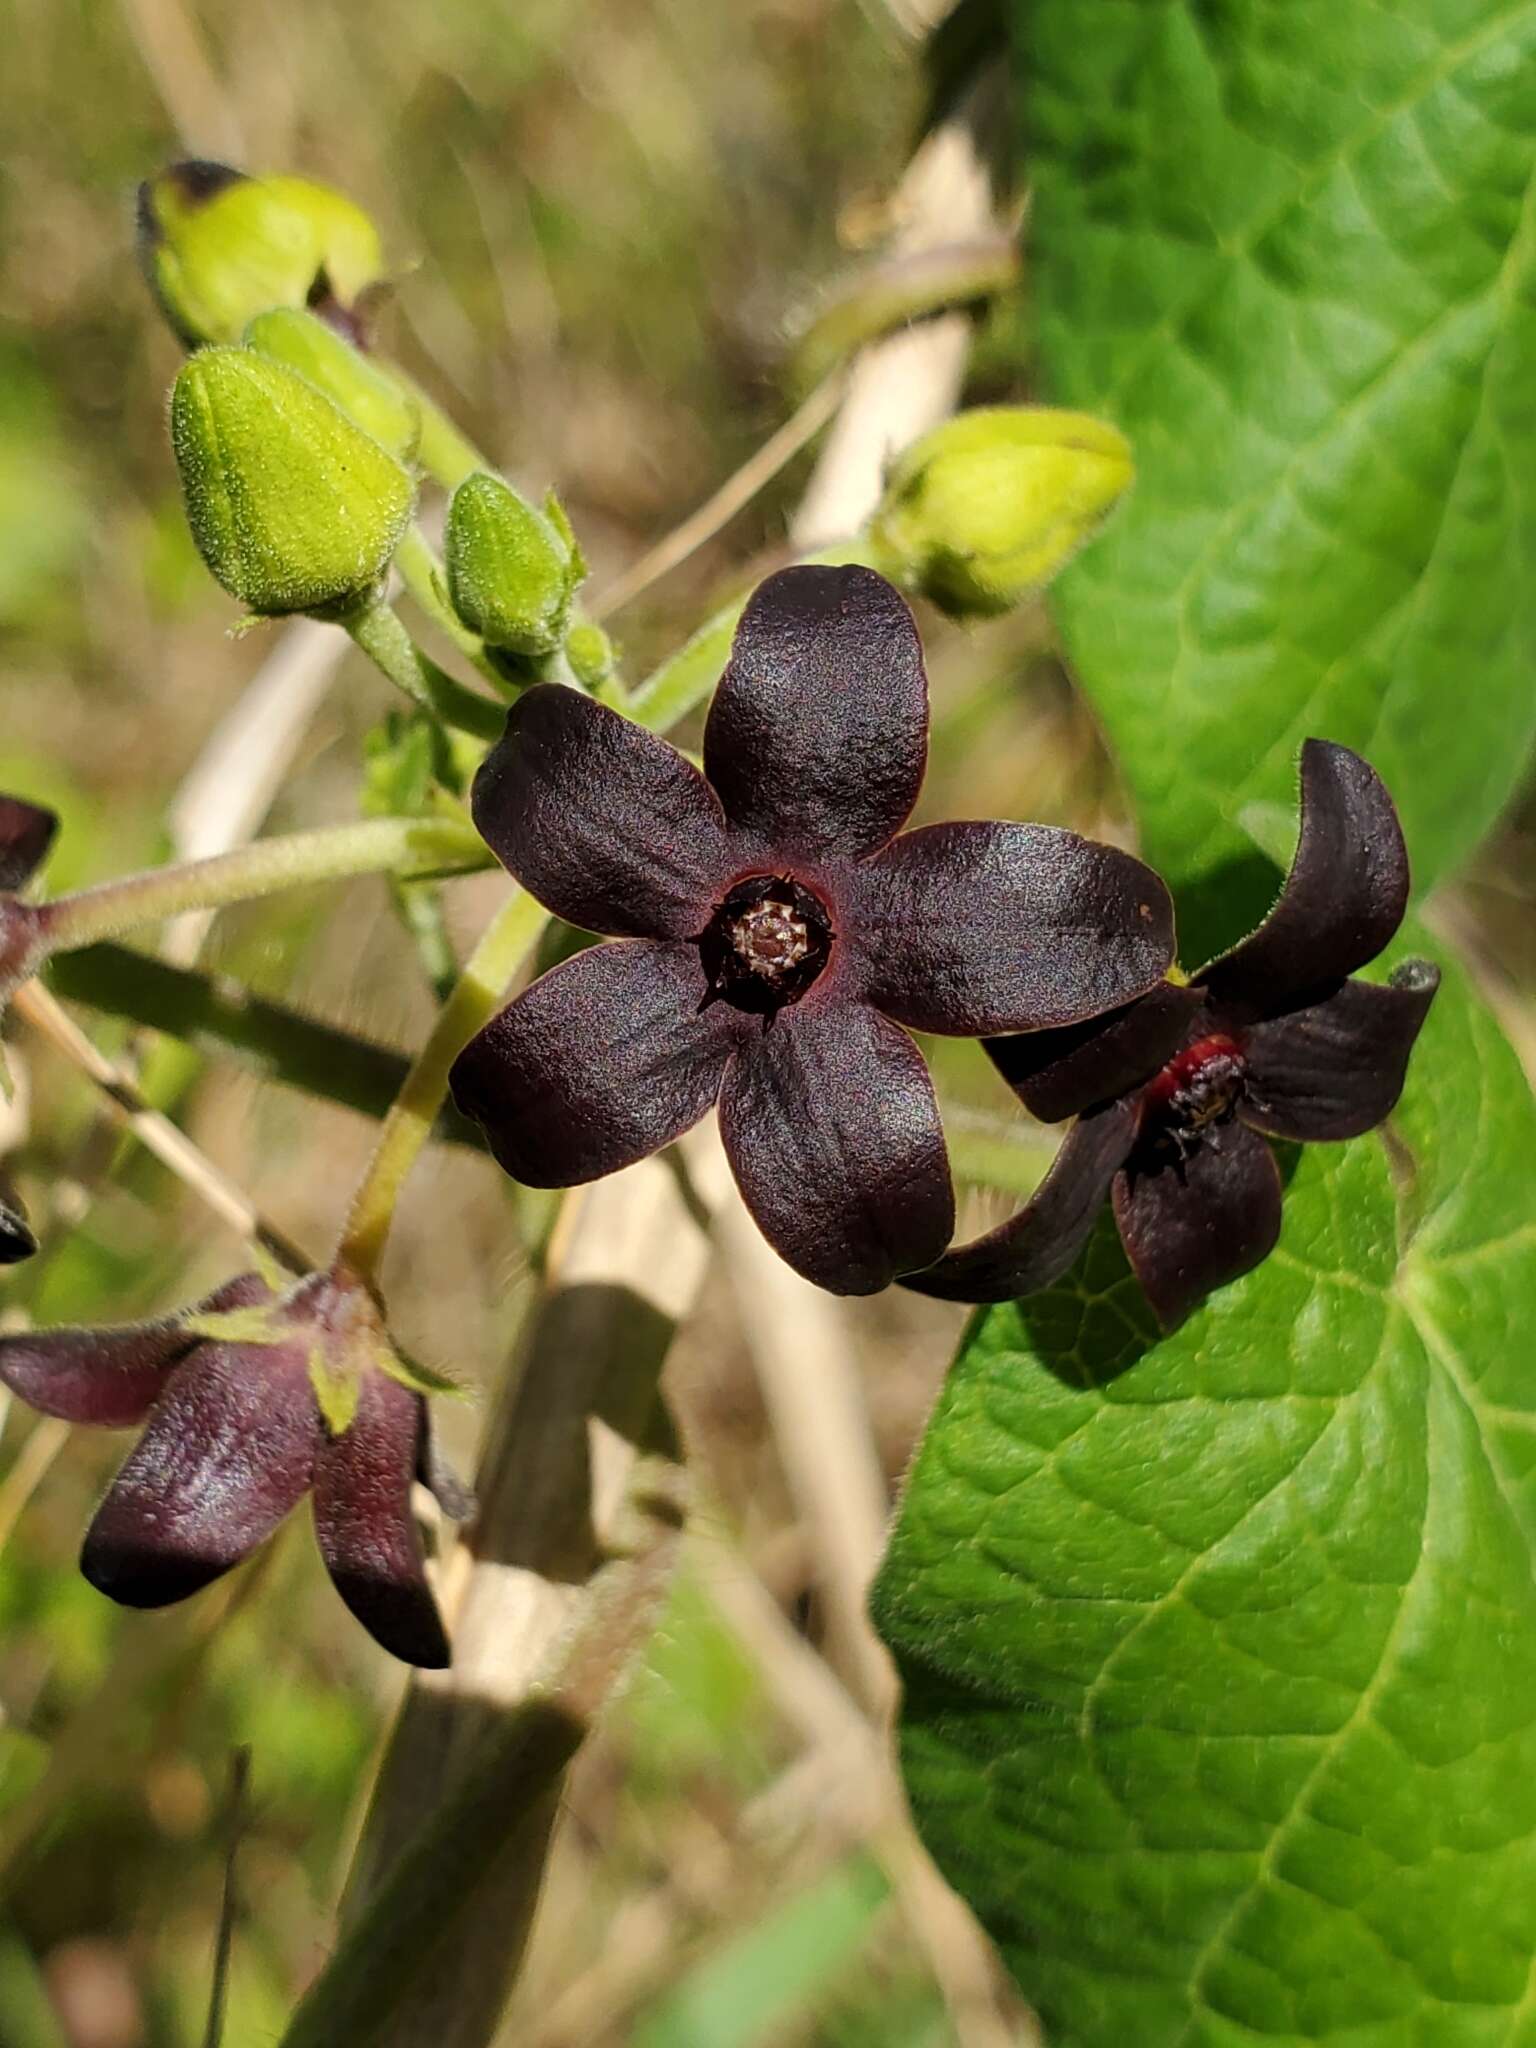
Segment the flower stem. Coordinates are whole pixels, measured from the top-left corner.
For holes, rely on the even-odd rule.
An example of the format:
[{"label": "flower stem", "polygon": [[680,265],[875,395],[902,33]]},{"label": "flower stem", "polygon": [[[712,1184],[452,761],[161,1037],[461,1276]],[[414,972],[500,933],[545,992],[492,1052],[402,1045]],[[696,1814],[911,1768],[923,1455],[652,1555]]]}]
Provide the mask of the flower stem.
[{"label": "flower stem", "polygon": [[478,942],[386,1118],[375,1152],[355,1193],[338,1253],[339,1260],[366,1282],[376,1275],[403,1183],[436,1122],[447,1091],[450,1066],[462,1047],[494,1015],[509,981],[530,954],[548,920],[548,912],[524,891],[517,890],[505,901]]},{"label": "flower stem", "polygon": [[389,364],[389,375],[415,402],[419,409],[421,428],[417,459],[421,467],[438,485],[450,492],[469,475],[479,470],[494,471],[495,466],[467,439],[448,416],[414,379],[397,365]]},{"label": "flower stem", "polygon": [[128,876],[66,895],[37,907],[42,949],[47,953],[72,951],[147,923],[157,923],[186,911],[215,909],[302,884],[379,871],[399,873],[484,865],[484,849],[469,823],[447,818],[383,818],[264,839],[220,855]]},{"label": "flower stem", "polygon": [[391,607],[379,598],[364,604],[339,622],[379,669],[407,695],[441,721],[489,740],[500,736],[506,715],[504,707],[466,688],[421,651]]},{"label": "flower stem", "polygon": [[408,592],[422,611],[451,640],[467,660],[499,690],[508,693],[508,679],[497,666],[481,637],[463,624],[446,599],[443,564],[419,527],[412,525],[407,531],[395,553],[394,563]]}]

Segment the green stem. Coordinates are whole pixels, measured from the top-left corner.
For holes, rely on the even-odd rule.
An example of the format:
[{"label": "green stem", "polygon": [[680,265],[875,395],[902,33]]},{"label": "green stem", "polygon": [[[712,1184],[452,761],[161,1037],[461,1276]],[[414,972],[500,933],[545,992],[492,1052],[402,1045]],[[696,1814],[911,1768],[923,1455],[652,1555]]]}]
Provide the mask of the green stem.
[{"label": "green stem", "polygon": [[493,1016],[513,975],[529,956],[549,917],[534,899],[518,889],[504,902],[477,944],[386,1118],[375,1152],[355,1193],[337,1257],[365,1281],[376,1276],[402,1184],[433,1129],[447,1093],[449,1070],[459,1051]]},{"label": "green stem", "polygon": [[414,525],[409,528],[396,551],[394,562],[405,586],[420,609],[448,637],[470,663],[497,688],[506,693],[509,683],[480,637],[462,623],[447,599],[443,565],[421,530]]},{"label": "green stem", "polygon": [[37,908],[41,944],[47,954],[73,950],[147,923],[157,923],[187,911],[215,909],[294,886],[372,872],[420,872],[485,865],[484,849],[469,823],[448,819],[384,818],[264,839],[221,855],[131,875],[58,898]]},{"label": "green stem", "polygon": [[340,621],[355,642],[393,683],[440,721],[491,741],[500,736],[505,720],[505,708],[468,689],[427,657],[415,644],[402,622],[386,602],[374,599]]},{"label": "green stem", "polygon": [[420,409],[421,432],[416,458],[424,471],[444,489],[450,492],[469,475],[477,471],[494,471],[494,466],[461,432],[448,416],[412,377],[397,366],[379,364]]}]

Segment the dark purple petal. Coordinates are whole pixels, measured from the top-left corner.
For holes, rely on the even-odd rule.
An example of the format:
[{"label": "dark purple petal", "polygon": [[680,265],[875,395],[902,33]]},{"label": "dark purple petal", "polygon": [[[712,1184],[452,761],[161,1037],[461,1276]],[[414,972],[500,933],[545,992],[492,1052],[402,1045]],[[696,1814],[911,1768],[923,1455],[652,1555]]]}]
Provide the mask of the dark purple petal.
[{"label": "dark purple petal", "polygon": [[57,831],[59,820],[54,812],[11,795],[0,795],[0,892],[17,891],[28,881],[45,859]]},{"label": "dark purple petal", "polygon": [[953,1230],[954,1208],[946,1150],[931,1082],[921,1055],[905,1032],[860,1003],[810,999],[786,1009],[744,1041],[727,1071],[720,1098],[721,1138],[747,1205],[769,1243],[804,1277],[838,1294],[870,1293],[937,1258]]},{"label": "dark purple petal", "polygon": [[722,1001],[705,1005],[709,990],[697,947],[685,942],[618,941],[589,948],[542,976],[474,1039],[454,1063],[450,1082],[459,1109],[482,1125],[495,1157],[510,1175],[532,1186],[562,1187],[597,1178],[651,1154],[695,1125],[713,1104],[731,1044],[743,1025],[762,1026]]},{"label": "dark purple petal", "polygon": [[1127,1168],[1116,1176],[1112,1191],[1115,1217],[1129,1261],[1163,1329],[1174,1330],[1210,1292],[1258,1266],[1274,1247],[1281,1224],[1281,1184],[1275,1161],[1263,1138],[1235,1121],[1203,1137],[1185,1162],[1162,1164],[1149,1173]]},{"label": "dark purple petal", "polygon": [[38,1411],[69,1422],[124,1427],[142,1422],[165,1385],[166,1371],[196,1343],[177,1319],[105,1328],[60,1328],[34,1331],[0,1338],[0,1382]]},{"label": "dark purple petal", "polygon": [[405,1663],[425,1668],[444,1668],[450,1661],[449,1645],[426,1573],[419,1534],[411,1507],[411,1492],[421,1448],[426,1404],[418,1393],[376,1371],[363,1375],[357,1412],[345,1433],[323,1440],[316,1464],[313,1504],[317,1539],[327,1570],[347,1607],[382,1647]]},{"label": "dark purple petal", "polygon": [[1248,1091],[1240,1112],[1245,1121],[1273,1136],[1300,1141],[1343,1140],[1379,1126],[1395,1107],[1404,1083],[1408,1059],[1440,981],[1439,969],[1417,959],[1399,966],[1386,986],[1350,980],[1322,1001],[1253,1027],[1246,1037]]},{"label": "dark purple petal", "polygon": [[731,823],[767,857],[869,853],[885,843],[905,823],[919,792],[926,763],[928,707],[922,652],[911,610],[893,586],[866,567],[797,566],[781,571],[761,583],[744,610],[705,730],[704,766]]},{"label": "dark purple petal", "polygon": [[611,935],[683,938],[698,935],[734,874],[718,800],[697,770],[669,743],[569,687],[542,684],[529,690],[510,712],[505,733],[483,762],[473,783],[472,808],[476,827],[503,865],[544,905],[576,927]]},{"label": "dark purple petal", "polygon": [[1046,1123],[1057,1122],[1141,1085],[1174,1054],[1190,1034],[1205,999],[1202,991],[1164,981],[1144,996],[1103,1015],[1063,1028],[986,1039],[984,1046],[996,1067],[1034,1117]]},{"label": "dark purple petal", "polygon": [[904,835],[851,878],[854,920],[864,992],[879,1009],[914,1029],[955,1035],[1029,1031],[1073,1023],[1125,1003],[1157,985],[1174,957],[1173,912],[1168,890],[1152,870],[1132,856],[1061,829],[1025,824],[964,822],[930,826]]},{"label": "dark purple petal", "polygon": [[98,1590],[124,1605],[152,1608],[172,1603],[197,1591],[245,1557],[272,1533],[310,1485],[321,1427],[303,1345],[230,1344],[205,1341],[188,1354],[170,1378],[139,1443],[120,1471],[87,1532],[81,1560],[82,1573]]},{"label": "dark purple petal", "polygon": [[[180,1314],[131,1324],[97,1327],[67,1327],[25,1332],[0,1338],[0,1382],[38,1411],[70,1422],[122,1428],[142,1422],[165,1387],[167,1372],[198,1343]],[[250,1306],[270,1295],[257,1275],[243,1275],[221,1287],[186,1313],[194,1314]]]},{"label": "dark purple petal", "polygon": [[1366,762],[1344,746],[1309,738],[1301,752],[1301,825],[1295,859],[1275,906],[1254,932],[1195,976],[1225,1020],[1240,1022],[1274,1013],[1294,997],[1341,979],[1376,957],[1394,935],[1406,911],[1410,870],[1397,814],[1384,784]]},{"label": "dark purple petal", "polygon": [[1138,1115],[1136,1102],[1118,1099],[1079,1118],[1066,1135],[1045,1178],[1025,1206],[1007,1222],[966,1246],[951,1250],[933,1266],[906,1279],[902,1284],[920,1293],[952,1301],[999,1302],[1031,1294],[1054,1283],[1070,1269],[1087,1240],[1116,1173],[1128,1155],[1135,1136]]}]

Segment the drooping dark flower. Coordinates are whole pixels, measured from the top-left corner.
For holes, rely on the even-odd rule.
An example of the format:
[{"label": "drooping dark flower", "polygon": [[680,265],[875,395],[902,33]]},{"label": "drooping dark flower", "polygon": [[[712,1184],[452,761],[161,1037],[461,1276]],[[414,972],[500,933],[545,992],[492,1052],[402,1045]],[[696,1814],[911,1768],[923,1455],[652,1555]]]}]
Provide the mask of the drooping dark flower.
[{"label": "drooping dark flower", "polygon": [[537,1186],[568,1186],[615,1171],[683,1135],[718,1101],[723,1142],[747,1204],[770,1242],[803,1275],[839,1293],[869,1292],[939,1256],[953,1225],[953,1193],[932,1085],[909,1030],[966,1035],[1074,1024],[1156,985],[1172,957],[1171,905],[1161,881],[1138,860],[1063,830],[1014,823],[952,822],[897,835],[916,801],[927,757],[927,687],[915,622],[897,591],[866,568],[795,567],[767,579],[747,605],[705,731],[703,775],[669,744],[568,687],[540,685],[523,695],[474,783],[473,810],[480,832],[513,876],[568,923],[612,938],[544,974],[471,1043],[454,1066],[453,1092],[512,1176]]},{"label": "drooping dark flower", "polygon": [[194,1594],[242,1560],[270,1536],[307,1491],[312,1495],[317,1542],[334,1585],[353,1614],[384,1648],[410,1665],[446,1666],[450,1650],[426,1574],[411,1502],[412,1483],[421,1476],[439,1492],[424,1397],[377,1362],[392,1357],[376,1306],[362,1286],[335,1270],[310,1276],[279,1295],[257,1274],[243,1274],[192,1307],[156,1320],[113,1327],[44,1330],[0,1338],[0,1381],[35,1408],[68,1421],[120,1427],[147,1425],[102,1502],[86,1535],[80,1565],[91,1585],[123,1605],[155,1609]]},{"label": "drooping dark flower", "polygon": [[953,1301],[1002,1301],[1034,1292],[1061,1277],[1076,1259],[1107,1194],[1131,1265],[1163,1327],[1175,1328],[1209,1292],[1259,1265],[1279,1237],[1282,1183],[1266,1137],[1305,1142],[1348,1139],[1382,1124],[1399,1100],[1411,1051],[1439,982],[1439,970],[1426,961],[1406,961],[1383,986],[1347,978],[1383,950],[1400,925],[1408,899],[1409,865],[1394,806],[1376,772],[1347,748],[1312,738],[1301,749],[1301,832],[1293,865],[1274,908],[1257,930],[1182,986],[1168,981],[1143,998],[1084,1027],[988,1041],[988,1053],[1032,1113],[1046,1122],[1077,1116],[1039,1190],[1016,1217],[907,1282],[919,1291]]}]

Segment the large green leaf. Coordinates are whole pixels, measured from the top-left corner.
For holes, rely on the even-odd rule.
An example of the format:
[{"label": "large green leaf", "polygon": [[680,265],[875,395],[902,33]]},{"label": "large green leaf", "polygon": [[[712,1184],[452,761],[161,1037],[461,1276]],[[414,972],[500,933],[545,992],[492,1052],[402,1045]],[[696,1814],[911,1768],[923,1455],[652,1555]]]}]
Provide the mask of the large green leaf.
[{"label": "large green leaf", "polygon": [[[1140,482],[1109,531],[1056,586],[1060,620],[1075,667],[1103,718],[1137,803],[1149,858],[1185,886],[1249,855],[1239,819],[1249,803],[1289,803],[1298,742],[1313,732],[1364,750],[1398,797],[1422,885],[1467,852],[1512,792],[1536,724],[1536,8],[1527,0],[1079,0],[1016,0],[1026,169],[1033,191],[1029,254],[1045,395],[1110,417],[1135,443]],[[1191,915],[1202,942],[1229,939],[1251,907],[1224,884],[1225,919]]]},{"label": "large green leaf", "polygon": [[1160,1342],[1107,1231],[1069,1281],[1032,1300],[983,1313],[972,1325],[916,1463],[875,1603],[905,1676],[904,1765],[921,1832],[1044,2011],[1054,2048],[1292,2048],[1514,2048],[1536,2042],[1536,1261],[1536,1104],[1488,1012],[1453,978],[1435,1003],[1391,1137],[1309,1148],[1293,1160],[1281,1245],[1266,1264]]}]

